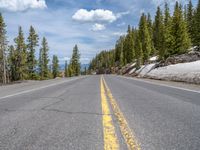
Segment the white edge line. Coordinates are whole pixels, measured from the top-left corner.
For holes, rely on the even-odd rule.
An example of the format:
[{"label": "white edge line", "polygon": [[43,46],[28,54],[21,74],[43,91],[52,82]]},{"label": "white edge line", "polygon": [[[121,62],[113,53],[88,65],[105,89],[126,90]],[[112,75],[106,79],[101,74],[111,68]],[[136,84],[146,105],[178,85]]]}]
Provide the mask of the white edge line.
[{"label": "white edge line", "polygon": [[127,79],[132,80],[138,81],[141,82],[148,83],[154,85],[162,86],[171,88],[176,89],[182,90],[190,92],[192,92],[200,94],[200,91],[192,90],[184,88],[173,86],[162,84],[158,83],[154,83],[150,81],[146,81],[133,78],[129,77],[122,76],[116,75],[116,76]]},{"label": "white edge line", "polygon": [[48,85],[42,87],[36,88],[29,90],[24,91],[9,95],[1,97],[0,96],[0,100],[15,96],[27,93],[40,90],[46,88],[54,86],[65,83],[70,82],[75,80],[85,78],[83,77],[79,78],[77,78],[65,81],[66,82],[61,82]]}]

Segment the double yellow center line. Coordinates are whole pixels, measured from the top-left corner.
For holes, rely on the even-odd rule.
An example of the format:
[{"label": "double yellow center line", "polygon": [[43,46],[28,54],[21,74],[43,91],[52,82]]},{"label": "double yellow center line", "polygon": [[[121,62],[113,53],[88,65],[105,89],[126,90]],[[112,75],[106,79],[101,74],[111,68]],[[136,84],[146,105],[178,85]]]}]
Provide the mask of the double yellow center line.
[{"label": "double yellow center line", "polygon": [[106,97],[106,93],[105,88],[103,83],[103,79],[101,77],[101,95],[102,109],[103,117],[102,115],[103,119],[102,117],[103,124],[104,140],[104,150],[118,150],[119,148],[119,144],[116,133],[115,132],[115,128],[113,124],[112,118],[109,107],[108,102]]},{"label": "double yellow center line", "polygon": [[115,127],[113,123],[111,113],[109,107],[109,101],[110,102],[112,109],[117,120],[120,128],[120,130],[123,136],[129,150],[139,150],[141,149],[133,133],[129,127],[127,122],[117,103],[112,94],[103,77],[101,77],[100,86],[101,84],[101,93],[102,111],[103,115],[102,120],[103,124],[104,140],[104,150],[119,150],[120,148],[119,143],[115,129]]}]

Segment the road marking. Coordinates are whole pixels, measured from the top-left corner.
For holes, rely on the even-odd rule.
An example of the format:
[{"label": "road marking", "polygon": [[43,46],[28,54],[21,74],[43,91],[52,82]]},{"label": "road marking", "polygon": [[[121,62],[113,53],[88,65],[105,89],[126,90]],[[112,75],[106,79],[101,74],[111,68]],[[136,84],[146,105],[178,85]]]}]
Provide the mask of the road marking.
[{"label": "road marking", "polygon": [[136,138],[130,128],[124,116],[119,107],[110,90],[106,83],[106,82],[103,78],[103,82],[111,104],[112,108],[117,119],[120,127],[121,132],[124,138],[129,150],[141,150],[140,145],[139,145],[137,140],[136,139]]},{"label": "road marking", "polygon": [[101,92],[101,96],[102,110],[103,115],[102,118],[103,127],[104,139],[104,150],[119,150],[119,144],[116,133],[115,132],[115,128],[113,124],[112,118],[108,104],[108,102],[106,96],[105,89],[104,87],[102,77],[100,83]]},{"label": "road marking", "polygon": [[37,91],[42,89],[54,86],[65,83],[79,79],[83,78],[85,77],[80,77],[82,78],[77,78],[65,81],[66,82],[61,82],[52,84],[45,86],[37,88],[36,88],[29,90],[24,91],[13,94],[8,95],[6,96],[0,97],[0,100],[12,97],[27,93],[34,92],[32,91]]},{"label": "road marking", "polygon": [[150,81],[147,81],[136,79],[129,77],[122,76],[118,76],[118,77],[126,79],[131,80],[142,82],[147,83],[154,85],[167,87],[175,89],[177,89],[185,91],[192,92],[200,94],[200,91],[188,89],[174,86],[167,85],[160,83],[154,83]]}]

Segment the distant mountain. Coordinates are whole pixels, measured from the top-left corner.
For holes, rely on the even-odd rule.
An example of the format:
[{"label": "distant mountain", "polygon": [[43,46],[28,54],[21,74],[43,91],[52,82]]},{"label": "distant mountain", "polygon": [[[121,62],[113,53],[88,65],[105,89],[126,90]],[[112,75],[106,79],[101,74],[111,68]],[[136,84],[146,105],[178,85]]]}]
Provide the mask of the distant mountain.
[{"label": "distant mountain", "polygon": [[[90,64],[81,64],[81,70],[84,71],[85,67],[88,69],[89,65]],[[62,72],[65,68],[65,64],[60,64],[59,67],[60,65],[60,69]]]}]

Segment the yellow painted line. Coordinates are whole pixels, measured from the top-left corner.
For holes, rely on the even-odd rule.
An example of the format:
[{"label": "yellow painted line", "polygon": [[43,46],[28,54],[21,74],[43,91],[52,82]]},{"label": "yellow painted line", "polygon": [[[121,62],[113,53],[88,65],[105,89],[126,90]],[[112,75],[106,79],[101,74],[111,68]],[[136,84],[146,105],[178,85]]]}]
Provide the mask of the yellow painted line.
[{"label": "yellow painted line", "polygon": [[122,134],[124,138],[129,150],[141,150],[141,148],[137,141],[135,136],[129,126],[124,116],[119,107],[110,90],[106,83],[106,82],[103,78],[103,81],[106,91],[108,95],[108,97],[110,100],[111,105],[115,115],[118,121],[120,128]]},{"label": "yellow painted line", "polygon": [[103,114],[102,119],[103,125],[104,141],[104,150],[119,150],[119,145],[116,133],[115,132],[115,128],[113,124],[112,118],[108,104],[108,102],[106,96],[105,89],[104,87],[102,77],[100,82],[101,90],[101,95],[102,111]]}]

